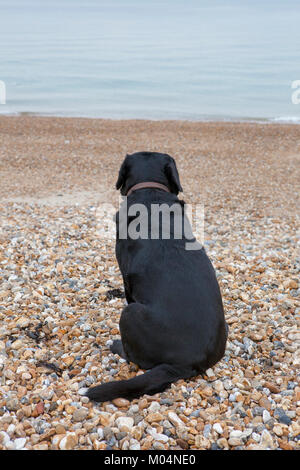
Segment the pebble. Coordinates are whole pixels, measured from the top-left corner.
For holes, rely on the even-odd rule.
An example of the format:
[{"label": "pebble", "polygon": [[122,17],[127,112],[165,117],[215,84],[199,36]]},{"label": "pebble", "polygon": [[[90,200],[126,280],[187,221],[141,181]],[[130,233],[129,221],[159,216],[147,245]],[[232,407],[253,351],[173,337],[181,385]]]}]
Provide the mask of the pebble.
[{"label": "pebble", "polygon": [[146,418],[146,421],[150,423],[159,422],[161,422],[164,418],[164,417],[161,413],[155,412],[151,413],[149,413]]},{"label": "pebble", "polygon": [[223,429],[220,423],[214,423],[213,426],[213,430],[217,432],[217,433],[221,435],[223,433]]},{"label": "pebble", "polygon": [[119,408],[128,407],[130,405],[130,401],[126,399],[122,398],[117,398],[112,401],[113,404]]},{"label": "pebble", "polygon": [[130,443],[129,448],[129,450],[140,450],[141,447],[139,442],[135,439],[131,439],[129,445]]},{"label": "pebble", "polygon": [[263,430],[263,431],[261,435],[260,445],[264,448],[266,448],[273,449],[274,445],[273,439],[271,435],[268,430]]},{"label": "pebble", "polygon": [[86,408],[82,407],[82,408],[77,409],[73,412],[72,419],[75,422],[80,422],[84,421],[87,417],[89,413],[89,410]]},{"label": "pebble", "polygon": [[132,429],[134,425],[134,421],[133,418],[129,417],[122,416],[122,417],[117,418],[115,422],[116,425],[120,431],[130,432]]},{"label": "pebble", "polygon": [[268,388],[271,393],[276,394],[280,393],[280,388],[273,383],[269,382],[265,382],[264,385],[264,387]]},{"label": "pebble", "polygon": [[262,414],[263,422],[266,423],[271,419],[271,415],[270,414],[267,410],[263,410],[263,416]]},{"label": "pebble", "polygon": [[203,436],[206,438],[210,437],[211,429],[211,424],[206,424],[204,427],[203,432]]},{"label": "pebble", "polygon": [[[125,303],[122,297],[107,298],[107,290],[123,293],[123,284],[115,258],[114,241],[101,239],[97,233],[97,204],[68,204],[55,206],[21,202],[0,202],[1,264],[0,302],[0,448],[45,450],[60,449],[134,450],[225,449],[299,449],[299,414],[300,390],[297,377],[299,362],[298,354],[297,297],[299,293],[299,260],[295,252],[298,225],[291,207],[294,179],[285,173],[287,183],[276,197],[286,201],[284,217],[275,217],[270,214],[274,207],[268,178],[255,172],[255,178],[251,176],[254,167],[262,162],[268,166],[276,160],[277,144],[291,145],[299,142],[298,128],[267,126],[244,128],[242,123],[229,128],[221,124],[210,124],[226,138],[210,152],[204,175],[197,173],[195,155],[173,149],[184,179],[188,182],[185,197],[186,201],[205,200],[205,244],[216,270],[223,296],[225,315],[229,325],[229,339],[223,359],[201,376],[179,381],[162,393],[129,401],[123,398],[100,404],[91,403],[85,395],[88,386],[111,380],[127,379],[143,372],[110,352],[109,347],[113,339],[119,338],[119,317]],[[95,158],[107,163],[106,177],[117,173],[122,152],[115,146],[115,158],[108,158],[112,151],[85,159],[85,165],[80,167],[80,181],[95,170]],[[95,132],[99,123],[92,120],[88,130],[83,122],[73,135],[75,122],[69,124],[67,139],[72,140],[84,135],[82,126],[91,140],[102,146],[103,135],[110,136],[111,124],[101,124],[101,132]],[[65,171],[77,170],[79,164],[70,146],[71,154],[58,160],[55,151],[51,155],[49,185],[56,165],[67,165]],[[216,184],[208,196],[198,194],[199,182],[206,180],[207,172]],[[234,166],[229,175],[227,165],[238,133],[239,152],[234,155]],[[233,169],[243,173],[247,162],[247,177],[235,178],[235,185],[226,183]],[[250,139],[257,152],[263,141],[268,150],[256,157],[245,142]],[[187,145],[193,123],[184,123],[181,138]],[[204,125],[203,136],[197,132],[197,146],[211,138]],[[214,176],[211,165],[221,165],[222,182]],[[55,122],[54,142],[61,138],[60,121]],[[168,135],[170,123],[158,124],[159,132]],[[136,124],[149,129],[157,136],[154,123]],[[4,142],[1,158],[8,164]],[[109,192],[113,181],[103,187]],[[198,174],[190,178],[190,169]],[[61,187],[57,193],[64,194]]]},{"label": "pebble", "polygon": [[283,424],[290,425],[291,423],[291,417],[290,419],[282,408],[276,408],[274,411],[273,415],[275,419],[279,420],[277,421]]},{"label": "pebble", "polygon": [[160,433],[159,433],[153,428],[149,428],[147,431],[155,441],[163,442],[164,443],[168,442],[169,438],[169,437],[164,434]]},{"label": "pebble", "polygon": [[228,449],[229,447],[229,446],[228,442],[226,438],[220,438],[217,440],[217,444],[219,448],[224,449]]},{"label": "pebble", "polygon": [[19,400],[16,398],[11,398],[13,399],[8,399],[6,402],[6,408],[10,411],[17,411],[19,409],[20,405]]},{"label": "pebble", "polygon": [[148,410],[150,413],[154,413],[160,411],[160,407],[161,407],[160,403],[156,402],[158,401],[153,401],[148,408]]},{"label": "pebble", "polygon": [[68,433],[62,437],[59,442],[59,449],[62,450],[70,450],[74,449],[77,444],[77,438],[75,433]]},{"label": "pebble", "polygon": [[184,426],[184,424],[180,418],[179,418],[177,414],[171,411],[169,411],[167,415],[170,422],[176,427],[180,426]]},{"label": "pebble", "polygon": [[14,450],[19,450],[23,449],[26,443],[27,438],[18,438],[14,440],[13,445]]},{"label": "pebble", "polygon": [[243,433],[242,431],[238,430],[234,430],[230,432],[230,438],[234,439],[235,438],[240,439],[242,437]]},{"label": "pebble", "polygon": [[242,446],[243,445],[243,441],[240,438],[234,437],[228,439],[228,443],[229,445],[234,447],[238,446]]}]

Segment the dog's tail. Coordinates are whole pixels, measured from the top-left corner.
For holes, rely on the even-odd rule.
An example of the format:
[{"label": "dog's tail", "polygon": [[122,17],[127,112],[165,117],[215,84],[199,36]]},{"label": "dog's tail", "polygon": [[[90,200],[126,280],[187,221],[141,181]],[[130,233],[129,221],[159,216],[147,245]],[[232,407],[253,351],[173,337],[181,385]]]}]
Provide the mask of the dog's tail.
[{"label": "dog's tail", "polygon": [[163,364],[157,366],[143,374],[127,380],[113,381],[97,386],[90,388],[85,395],[91,400],[98,402],[110,401],[116,398],[123,398],[130,399],[137,398],[145,394],[152,395],[156,393],[161,392],[167,388],[172,383],[182,378],[188,378],[197,374],[189,368],[189,371],[184,368]]}]

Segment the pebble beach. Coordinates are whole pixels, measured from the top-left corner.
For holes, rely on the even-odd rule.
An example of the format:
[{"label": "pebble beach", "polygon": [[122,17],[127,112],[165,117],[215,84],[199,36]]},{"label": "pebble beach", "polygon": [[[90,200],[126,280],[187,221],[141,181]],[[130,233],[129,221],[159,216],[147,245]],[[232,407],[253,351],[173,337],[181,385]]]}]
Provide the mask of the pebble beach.
[{"label": "pebble beach", "polygon": [[[300,126],[276,123],[115,120],[23,116],[0,116],[0,449],[63,450],[205,450],[295,450],[300,448],[299,319],[299,194]],[[112,340],[119,338],[119,318],[125,302],[121,276],[114,253],[114,240],[101,236],[98,207],[105,202],[118,208],[118,192],[114,189],[119,167],[126,154],[142,150],[166,152],[175,158],[184,192],[180,197],[190,204],[202,204],[204,208],[204,245],[216,271],[222,294],[229,336],[224,358],[204,375],[186,381],[180,380],[163,393],[129,401],[120,399],[100,404],[91,403],[84,395],[89,386],[112,380],[126,379],[145,372],[110,352],[109,347]]]}]

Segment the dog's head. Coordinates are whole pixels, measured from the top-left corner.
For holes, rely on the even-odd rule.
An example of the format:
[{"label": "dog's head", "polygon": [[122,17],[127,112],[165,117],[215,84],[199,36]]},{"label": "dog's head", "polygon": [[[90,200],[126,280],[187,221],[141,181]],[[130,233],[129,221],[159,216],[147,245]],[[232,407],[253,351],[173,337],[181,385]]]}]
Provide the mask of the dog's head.
[{"label": "dog's head", "polygon": [[143,182],[155,182],[163,184],[168,187],[171,192],[177,195],[179,191],[183,191],[180,182],[176,164],[173,158],[167,154],[152,152],[137,152],[131,155],[127,155],[121,166],[118,179],[116,185],[116,189],[121,189],[121,194],[126,195],[129,189],[136,184]]}]

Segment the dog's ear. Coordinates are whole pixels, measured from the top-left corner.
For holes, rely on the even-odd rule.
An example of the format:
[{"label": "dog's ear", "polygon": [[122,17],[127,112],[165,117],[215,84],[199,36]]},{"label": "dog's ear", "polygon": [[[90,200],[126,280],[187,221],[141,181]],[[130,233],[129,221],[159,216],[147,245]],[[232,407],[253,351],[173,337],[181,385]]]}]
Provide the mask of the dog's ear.
[{"label": "dog's ear", "polygon": [[119,173],[118,179],[116,183],[116,189],[119,190],[125,183],[126,177],[127,179],[128,170],[128,166],[126,160],[124,160],[120,168]]},{"label": "dog's ear", "polygon": [[175,161],[172,157],[171,161],[166,164],[165,169],[165,173],[169,183],[171,191],[177,195],[180,191],[182,192],[183,190],[179,179],[179,175],[177,169]]}]

